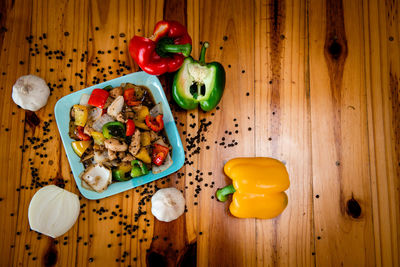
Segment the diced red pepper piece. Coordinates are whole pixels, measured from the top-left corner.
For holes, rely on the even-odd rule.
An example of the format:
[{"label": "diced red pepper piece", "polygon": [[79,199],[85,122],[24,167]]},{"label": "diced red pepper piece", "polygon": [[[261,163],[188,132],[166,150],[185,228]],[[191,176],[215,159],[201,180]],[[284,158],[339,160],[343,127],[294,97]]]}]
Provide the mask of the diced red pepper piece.
[{"label": "diced red pepper piece", "polygon": [[163,115],[161,114],[155,117],[155,118],[149,115],[146,116],[145,121],[147,126],[152,130],[156,132],[157,132],[163,129],[164,128]]},{"label": "diced red pepper piece", "polygon": [[103,109],[107,100],[109,96],[109,92],[105,90],[101,89],[94,89],[92,92],[88,101],[88,104],[94,106],[98,107],[102,109]]},{"label": "diced red pepper piece", "polygon": [[152,154],[152,161],[155,165],[159,166],[163,164],[168,154],[169,150],[169,148],[161,145],[159,144],[154,144]]},{"label": "diced red pepper piece", "polygon": [[76,129],[75,134],[80,140],[84,141],[88,141],[92,138],[90,136],[84,133],[84,127],[81,126],[77,126]]},{"label": "diced red pepper piece", "polygon": [[129,119],[128,119],[126,123],[126,136],[132,136],[135,131],[135,124],[133,120]]},{"label": "diced red pepper piece", "polygon": [[123,95],[125,103],[129,106],[135,106],[141,104],[141,101],[137,101],[135,96],[135,92],[134,88],[129,88],[125,90]]}]

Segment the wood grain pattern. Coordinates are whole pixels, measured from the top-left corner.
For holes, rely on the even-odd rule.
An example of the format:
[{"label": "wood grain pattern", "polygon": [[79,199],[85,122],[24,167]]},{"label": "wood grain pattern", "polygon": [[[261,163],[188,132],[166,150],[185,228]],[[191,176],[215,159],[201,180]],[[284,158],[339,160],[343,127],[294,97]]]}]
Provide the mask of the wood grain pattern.
[{"label": "wood grain pattern", "polygon": [[[0,181],[0,205],[1,219],[0,266],[314,266],[400,266],[400,181],[400,0],[319,1],[313,0],[201,1],[197,0],[105,1],[95,0],[41,1],[16,0],[0,2],[0,166],[3,175]],[[171,18],[186,25],[193,40],[192,57],[198,58],[202,41],[210,42],[205,61],[220,61],[227,71],[227,82],[223,99],[216,109],[206,113],[198,110],[183,111],[171,99],[171,74],[160,77],[171,106],[186,153],[186,164],[178,173],[141,187],[98,201],[81,198],[81,213],[77,224],[64,236],[54,240],[30,231],[27,216],[30,198],[45,183],[55,183],[79,195],[55,123],[53,112],[55,103],[63,96],[91,85],[139,70],[129,55],[127,44],[133,35],[150,36],[157,21]],[[228,210],[229,203],[218,203],[214,197],[215,191],[229,182],[222,171],[226,160],[239,156],[271,156],[283,161],[290,173],[289,205],[280,217],[270,220],[240,219],[232,217]],[[30,73],[43,77],[53,90],[46,107],[35,113],[41,122],[37,127],[31,127],[32,114],[17,107],[10,99],[13,84],[18,77]],[[150,197],[158,188],[173,186],[184,192],[187,210],[183,216],[171,223],[158,222],[151,214]]]},{"label": "wood grain pattern", "polygon": [[260,6],[256,7],[257,15],[255,47],[262,47],[268,49],[256,49],[255,82],[255,119],[256,155],[274,157],[285,162],[287,168],[291,178],[291,185],[288,192],[289,200],[289,205],[281,216],[272,220],[257,220],[257,266],[267,266],[271,264],[286,266],[304,265],[309,266],[314,264],[313,226],[311,161],[309,104],[309,87],[307,79],[307,69],[306,62],[308,51],[306,15],[306,1],[262,1]]}]

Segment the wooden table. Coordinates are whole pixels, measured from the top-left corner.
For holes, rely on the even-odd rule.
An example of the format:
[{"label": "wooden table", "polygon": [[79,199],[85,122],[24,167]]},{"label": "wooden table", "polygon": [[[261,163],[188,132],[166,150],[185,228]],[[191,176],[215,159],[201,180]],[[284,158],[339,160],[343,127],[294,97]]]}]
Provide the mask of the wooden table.
[{"label": "wooden table", "polygon": [[[38,265],[77,266],[144,266],[179,265],[220,266],[340,266],[400,266],[400,212],[399,207],[400,145],[400,1],[359,0],[343,1],[330,0],[242,1],[221,0],[159,1],[86,1],[70,0],[48,1],[9,0],[0,2],[0,121],[0,214],[1,235],[0,250],[0,266],[34,266]],[[222,62],[227,72],[227,83],[223,98],[217,109],[209,112],[179,110],[170,100],[189,162],[178,173],[145,186],[98,201],[81,200],[81,213],[77,223],[67,234],[54,240],[30,231],[27,217],[28,205],[39,184],[54,183],[56,179],[64,180],[66,189],[79,194],[62,146],[53,113],[55,103],[63,96],[91,85],[97,80],[109,80],[139,69],[128,54],[128,42],[133,35],[150,36],[156,22],[163,19],[174,19],[186,25],[193,40],[193,56],[198,57],[202,41],[210,41],[206,60]],[[271,220],[237,219],[228,214],[228,203],[219,203],[213,197],[216,189],[230,182],[223,172],[224,161],[240,156],[269,156],[284,161],[290,174],[289,205],[280,217]],[[41,122],[37,127],[32,127],[32,115],[17,107],[11,100],[12,86],[18,77],[29,73],[44,77],[53,90],[46,107],[35,113]],[[168,224],[156,221],[151,214],[148,200],[156,187],[174,186],[184,191],[187,207],[185,215]],[[167,94],[171,100],[170,75],[161,76]],[[148,204],[139,207],[140,199]]]}]

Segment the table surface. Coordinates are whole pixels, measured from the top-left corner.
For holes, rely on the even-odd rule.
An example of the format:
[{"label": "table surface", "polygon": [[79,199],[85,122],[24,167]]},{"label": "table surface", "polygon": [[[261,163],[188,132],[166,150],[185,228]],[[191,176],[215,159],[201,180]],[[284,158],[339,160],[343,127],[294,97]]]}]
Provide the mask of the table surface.
[{"label": "table surface", "polygon": [[[0,223],[0,266],[75,265],[122,266],[194,266],[267,266],[271,265],[290,266],[400,266],[399,178],[400,174],[400,16],[400,1],[359,0],[345,1],[328,0],[184,1],[171,0],[159,1],[86,1],[70,0],[48,1],[9,0],[0,2],[0,170]],[[224,96],[218,107],[210,112],[179,110],[171,99],[171,74],[160,77],[170,101],[189,162],[178,173],[147,185],[98,201],[81,200],[81,213],[78,221],[68,233],[54,240],[30,230],[27,216],[30,199],[42,184],[64,181],[66,189],[78,194],[54,119],[54,104],[63,96],[103,80],[108,80],[139,70],[128,54],[128,42],[133,35],[150,36],[156,22],[163,19],[177,20],[186,25],[193,40],[193,56],[198,57],[202,41],[210,41],[206,60],[222,62],[226,70],[227,80]],[[230,182],[223,172],[224,162],[238,156],[269,156],[284,161],[290,175],[289,204],[280,217],[271,220],[239,219],[230,216],[228,209],[229,203],[219,203],[213,197],[216,189]],[[34,115],[17,107],[11,99],[12,86],[18,77],[29,73],[43,77],[51,85],[52,93],[46,106],[35,113],[41,124],[34,126]],[[175,222],[162,223],[152,217],[148,200],[156,187],[174,186],[184,191],[188,211]]]}]

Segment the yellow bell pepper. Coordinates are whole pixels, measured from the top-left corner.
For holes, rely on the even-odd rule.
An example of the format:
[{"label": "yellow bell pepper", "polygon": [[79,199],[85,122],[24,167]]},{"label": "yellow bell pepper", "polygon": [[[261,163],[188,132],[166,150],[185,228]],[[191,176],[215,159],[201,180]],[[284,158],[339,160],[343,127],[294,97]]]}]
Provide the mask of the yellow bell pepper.
[{"label": "yellow bell pepper", "polygon": [[148,146],[152,143],[151,142],[150,132],[146,131],[144,132],[142,132],[140,136],[141,146]]},{"label": "yellow bell pepper", "polygon": [[147,115],[150,115],[149,110],[147,106],[142,106],[140,110],[137,113],[137,121],[144,121]]},{"label": "yellow bell pepper", "polygon": [[87,121],[88,117],[88,110],[86,106],[80,105],[75,105],[73,106],[74,118],[74,123],[75,125],[84,127]]},{"label": "yellow bell pepper", "polygon": [[135,126],[144,130],[148,130],[147,131],[151,129],[142,121],[134,120]]},{"label": "yellow bell pepper", "polygon": [[92,132],[91,133],[91,137],[92,135],[95,144],[98,145],[104,145],[104,142],[106,139],[101,132],[98,132],[94,131]]},{"label": "yellow bell pepper", "polygon": [[144,147],[142,147],[139,152],[135,155],[135,159],[136,158],[147,164],[150,164],[151,163],[151,159],[149,154],[146,148]]},{"label": "yellow bell pepper", "polygon": [[216,191],[216,195],[219,201],[227,201],[227,195],[234,193],[229,209],[232,215],[241,218],[251,218],[268,219],[273,218],[281,214],[288,204],[288,199],[285,190],[289,188],[290,183],[288,173],[283,163],[275,159],[263,157],[257,157],[253,158],[237,158],[230,160],[225,164],[224,169],[225,173],[234,183]]},{"label": "yellow bell pepper", "polygon": [[80,157],[82,156],[86,149],[90,146],[91,142],[92,141],[73,141],[71,144],[72,147],[75,153]]}]

